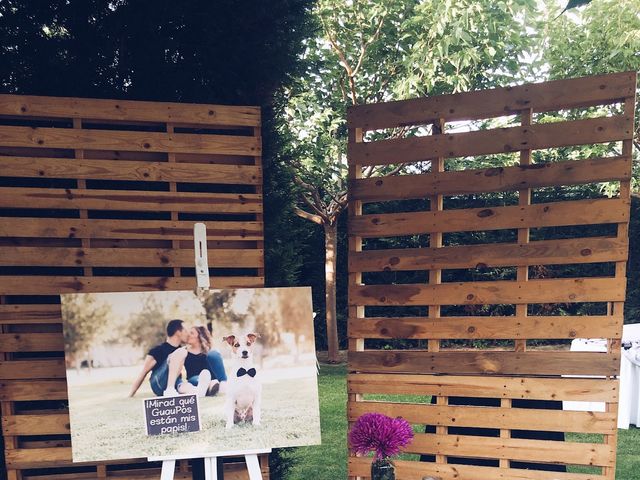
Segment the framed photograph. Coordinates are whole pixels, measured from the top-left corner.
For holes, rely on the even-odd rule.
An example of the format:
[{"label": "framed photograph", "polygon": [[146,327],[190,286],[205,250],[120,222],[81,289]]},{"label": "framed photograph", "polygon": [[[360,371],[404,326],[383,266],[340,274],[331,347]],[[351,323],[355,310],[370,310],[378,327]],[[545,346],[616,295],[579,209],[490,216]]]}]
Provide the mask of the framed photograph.
[{"label": "framed photograph", "polygon": [[316,360],[310,288],[214,289],[200,294],[191,291],[68,294],[61,296],[73,458],[73,462],[90,462],[145,457],[214,455],[225,452],[320,444],[320,428]]}]

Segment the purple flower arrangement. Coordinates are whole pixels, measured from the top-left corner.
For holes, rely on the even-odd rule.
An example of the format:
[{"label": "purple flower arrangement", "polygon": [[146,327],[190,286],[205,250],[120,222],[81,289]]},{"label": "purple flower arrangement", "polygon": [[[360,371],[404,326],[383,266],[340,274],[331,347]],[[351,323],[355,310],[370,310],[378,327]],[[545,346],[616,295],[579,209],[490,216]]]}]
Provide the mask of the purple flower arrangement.
[{"label": "purple flower arrangement", "polygon": [[376,413],[368,413],[359,417],[349,433],[349,443],[353,452],[359,455],[366,455],[371,452],[375,452],[375,460],[380,460],[394,456],[399,453],[401,448],[409,444],[414,435],[410,424],[402,418],[392,418],[382,414]]}]

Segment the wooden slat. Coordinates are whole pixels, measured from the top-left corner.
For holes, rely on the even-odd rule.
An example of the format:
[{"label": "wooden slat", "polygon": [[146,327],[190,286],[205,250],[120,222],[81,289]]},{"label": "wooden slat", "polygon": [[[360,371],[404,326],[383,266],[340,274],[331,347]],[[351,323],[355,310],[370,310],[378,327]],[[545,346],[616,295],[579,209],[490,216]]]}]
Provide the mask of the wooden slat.
[{"label": "wooden slat", "polygon": [[[64,373],[64,364],[62,368],[49,364],[48,366],[39,365],[32,379],[14,380],[1,379],[0,384],[0,399],[3,401],[27,401],[50,400],[64,400],[68,398],[66,380],[51,380],[43,375],[39,377],[38,374],[51,373],[60,377],[60,372]],[[5,375],[11,375],[11,365],[0,365],[0,379]],[[30,373],[31,372],[24,372],[23,376]],[[22,365],[18,365],[13,368],[18,368]]]},{"label": "wooden slat", "polygon": [[411,444],[406,448],[406,452],[487,458],[496,458],[513,460],[568,464],[603,466],[611,465],[614,461],[615,453],[610,446],[602,444],[549,441],[506,438],[497,438],[455,435],[416,434]]},{"label": "wooden slat", "polygon": [[[137,469],[127,470],[121,469],[113,471],[109,471],[107,478],[117,480],[157,480],[160,476],[160,469],[147,469],[135,468]],[[92,480],[101,479],[102,477],[96,477],[96,472],[70,473],[66,473],[58,474],[52,473],[32,475],[30,471],[25,471],[22,476],[22,480]],[[225,480],[248,480],[242,474],[238,475],[239,472],[230,470],[225,463]],[[175,480],[192,480],[192,472],[183,472],[176,469],[173,478]],[[125,463],[128,466],[135,462],[129,458]],[[148,461],[144,458],[144,462]],[[55,464],[50,467],[55,467]]]},{"label": "wooden slat", "polygon": [[66,414],[41,414],[39,415],[17,415],[3,416],[2,421],[2,431],[4,435],[55,435],[70,434],[70,429],[69,416]]},{"label": "wooden slat", "polygon": [[352,181],[350,192],[353,198],[366,202],[386,201],[419,198],[436,195],[457,195],[490,192],[514,191],[526,188],[585,184],[604,181],[629,180],[631,176],[631,158],[622,156],[609,158],[593,158],[582,160],[504,167],[496,167],[411,175],[400,175],[359,179]]},{"label": "wooden slat", "polygon": [[610,413],[598,412],[511,408],[507,409],[492,407],[450,406],[366,401],[351,403],[348,408],[348,420],[355,421],[360,416],[366,413],[380,413],[394,418],[401,417],[411,423],[427,425],[484,428],[495,428],[499,425],[502,429],[605,434],[611,434],[617,430],[617,416]]},{"label": "wooden slat", "polygon": [[623,320],[622,316],[586,316],[538,316],[516,317],[510,316],[468,317],[441,317],[437,318],[421,317],[374,317],[349,319],[348,327],[349,337],[360,338],[439,339],[568,339],[589,337],[594,338],[621,338]]},{"label": "wooden slat", "polygon": [[0,305],[0,324],[56,324],[61,323],[61,310],[59,304],[53,305],[40,305],[18,304],[16,305]]},{"label": "wooden slat", "polygon": [[[6,295],[51,295],[69,293],[111,292],[142,291],[171,290],[189,290],[194,288],[194,279],[190,277],[130,277],[126,276],[84,277],[50,276],[0,276],[0,293]],[[264,283],[264,277],[237,276],[222,277],[218,276],[212,279],[212,288],[226,288],[261,287]]]},{"label": "wooden slat", "polygon": [[628,243],[615,237],[593,237],[587,238],[537,241],[526,244],[505,243],[480,245],[470,245],[434,248],[369,250],[351,253],[349,260],[349,270],[363,272],[392,271],[407,271],[425,269],[451,269],[488,268],[510,266],[554,265],[626,261],[628,254]]},{"label": "wooden slat", "polygon": [[532,84],[423,98],[349,107],[348,112],[348,124],[350,128],[361,128],[365,130],[392,128],[397,126],[416,125],[431,123],[441,118],[447,121],[457,121],[496,117],[515,114],[525,108],[530,108],[535,112],[541,112],[612,103],[635,95],[636,76],[635,72],[618,73],[573,79],[556,80],[537,84]]},{"label": "wooden slat", "polygon": [[[193,241],[193,221],[133,220],[118,220],[46,218],[24,218],[0,217],[0,237],[53,238],[94,238],[117,239],[175,239]],[[216,221],[212,222],[206,222],[208,240],[257,240],[263,238],[263,226],[261,222]]]},{"label": "wooden slat", "polygon": [[624,114],[612,117],[605,117],[527,126],[522,126],[467,132],[404,138],[365,143],[349,144],[349,162],[365,166],[372,165],[381,165],[416,162],[438,157],[450,158],[515,152],[521,150],[552,148],[617,141],[633,137],[633,118]]},{"label": "wooden slat", "polygon": [[243,126],[260,126],[260,107],[246,106],[232,106],[197,104],[100,99],[90,99],[67,97],[28,96],[12,95],[0,95],[0,115],[18,117],[67,118],[82,118],[88,120],[110,120],[126,122],[133,121],[161,123],[216,125]]},{"label": "wooden slat", "polygon": [[624,301],[626,282],[624,278],[579,278],[575,279],[554,279],[532,280],[526,282],[508,281],[494,281],[455,283],[446,283],[439,285],[411,284],[391,285],[361,285],[352,287],[349,303],[359,305],[372,306],[395,305],[459,305],[492,304],[595,302]]},{"label": "wooden slat", "polygon": [[[124,267],[128,266],[151,267],[194,267],[194,249],[157,249],[135,248],[85,248],[2,247],[0,251],[0,265],[27,266],[75,266],[98,267],[105,266]],[[257,268],[262,266],[263,250],[255,249],[207,249],[209,265],[219,268],[227,267],[242,268]]]},{"label": "wooden slat", "polygon": [[527,375],[538,376],[561,375],[581,375],[588,371],[590,375],[617,375],[620,368],[620,356],[613,354],[586,352],[525,352],[503,351],[442,351],[438,352],[395,350],[368,350],[360,352],[349,352],[349,368],[354,371],[374,373],[378,372],[415,374],[419,373],[463,375],[468,374],[501,375]]},{"label": "wooden slat", "polygon": [[62,333],[6,333],[0,335],[0,351],[5,352],[15,352],[60,351],[64,351],[64,339]]},{"label": "wooden slat", "polygon": [[[401,460],[393,461],[396,466],[396,480],[430,479],[439,480],[605,480],[603,476],[596,474],[590,474],[555,472],[518,469],[509,469],[451,464],[441,464]],[[370,475],[371,459],[366,457],[350,457],[349,462],[349,474],[359,476],[366,477]]]},{"label": "wooden slat", "polygon": [[261,150],[259,139],[251,136],[218,135],[172,134],[157,132],[137,132],[106,130],[97,130],[57,128],[40,128],[9,126],[0,126],[0,144],[9,147],[33,147],[67,149],[105,150],[159,152],[221,154],[238,155],[257,155]]},{"label": "wooden slat", "polygon": [[513,206],[447,210],[440,212],[418,212],[362,215],[353,219],[348,227],[351,234],[366,237],[400,236],[436,232],[485,231],[489,230],[582,225],[627,222],[629,218],[629,202],[621,199],[590,199],[582,200],[536,204],[529,206]]},{"label": "wooden slat", "polygon": [[180,194],[169,192],[128,191],[69,189],[0,187],[0,208],[23,208],[111,210],[144,211],[171,211],[213,213],[256,213],[262,210],[262,196],[254,194],[192,193],[181,192]]},{"label": "wooden slat", "polygon": [[51,158],[7,156],[0,156],[0,173],[13,177],[56,178],[66,178],[108,180],[182,182],[197,183],[236,184],[258,185],[263,181],[259,167],[243,165],[198,164],[136,161]]},{"label": "wooden slat", "polygon": [[64,360],[60,358],[52,358],[54,359],[34,360],[6,360],[0,361],[0,379],[32,379],[65,378],[65,367]]},{"label": "wooden slat", "polygon": [[520,378],[489,376],[415,375],[372,373],[374,374],[348,374],[348,393],[359,394],[398,394],[450,396],[541,400],[597,401],[618,402],[619,381],[615,379],[569,378]]},{"label": "wooden slat", "polygon": [[53,465],[62,466],[71,464],[71,447],[53,447],[51,448],[28,448],[5,450],[5,457],[7,468],[20,469],[47,467]]}]

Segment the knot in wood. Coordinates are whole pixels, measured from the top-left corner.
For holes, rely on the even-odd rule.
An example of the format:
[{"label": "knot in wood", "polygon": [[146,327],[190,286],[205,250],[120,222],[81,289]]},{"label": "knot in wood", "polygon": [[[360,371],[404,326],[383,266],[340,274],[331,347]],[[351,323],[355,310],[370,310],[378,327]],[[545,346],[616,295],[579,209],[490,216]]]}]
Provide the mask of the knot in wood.
[{"label": "knot in wood", "polygon": [[484,209],[480,211],[479,211],[477,215],[478,217],[483,218],[488,217],[494,215],[494,211],[491,209]]}]

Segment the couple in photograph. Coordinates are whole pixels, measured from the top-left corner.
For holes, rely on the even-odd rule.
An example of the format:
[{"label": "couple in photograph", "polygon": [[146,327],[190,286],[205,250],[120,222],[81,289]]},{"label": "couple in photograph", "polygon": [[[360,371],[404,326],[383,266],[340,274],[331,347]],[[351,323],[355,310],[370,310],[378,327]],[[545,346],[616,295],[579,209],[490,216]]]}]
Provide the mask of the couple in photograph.
[{"label": "couple in photograph", "polygon": [[[166,329],[167,338],[165,342],[150,349],[145,358],[142,369],[132,386],[129,396],[133,397],[150,372],[150,383],[152,390],[156,396],[173,396],[181,394],[196,394],[200,397],[213,396],[219,393],[224,393],[227,378],[222,357],[220,353],[212,348],[212,338],[207,328],[203,326],[193,326],[188,329],[182,320],[176,319],[168,322]],[[186,372],[186,378],[182,376],[183,368]]]}]

